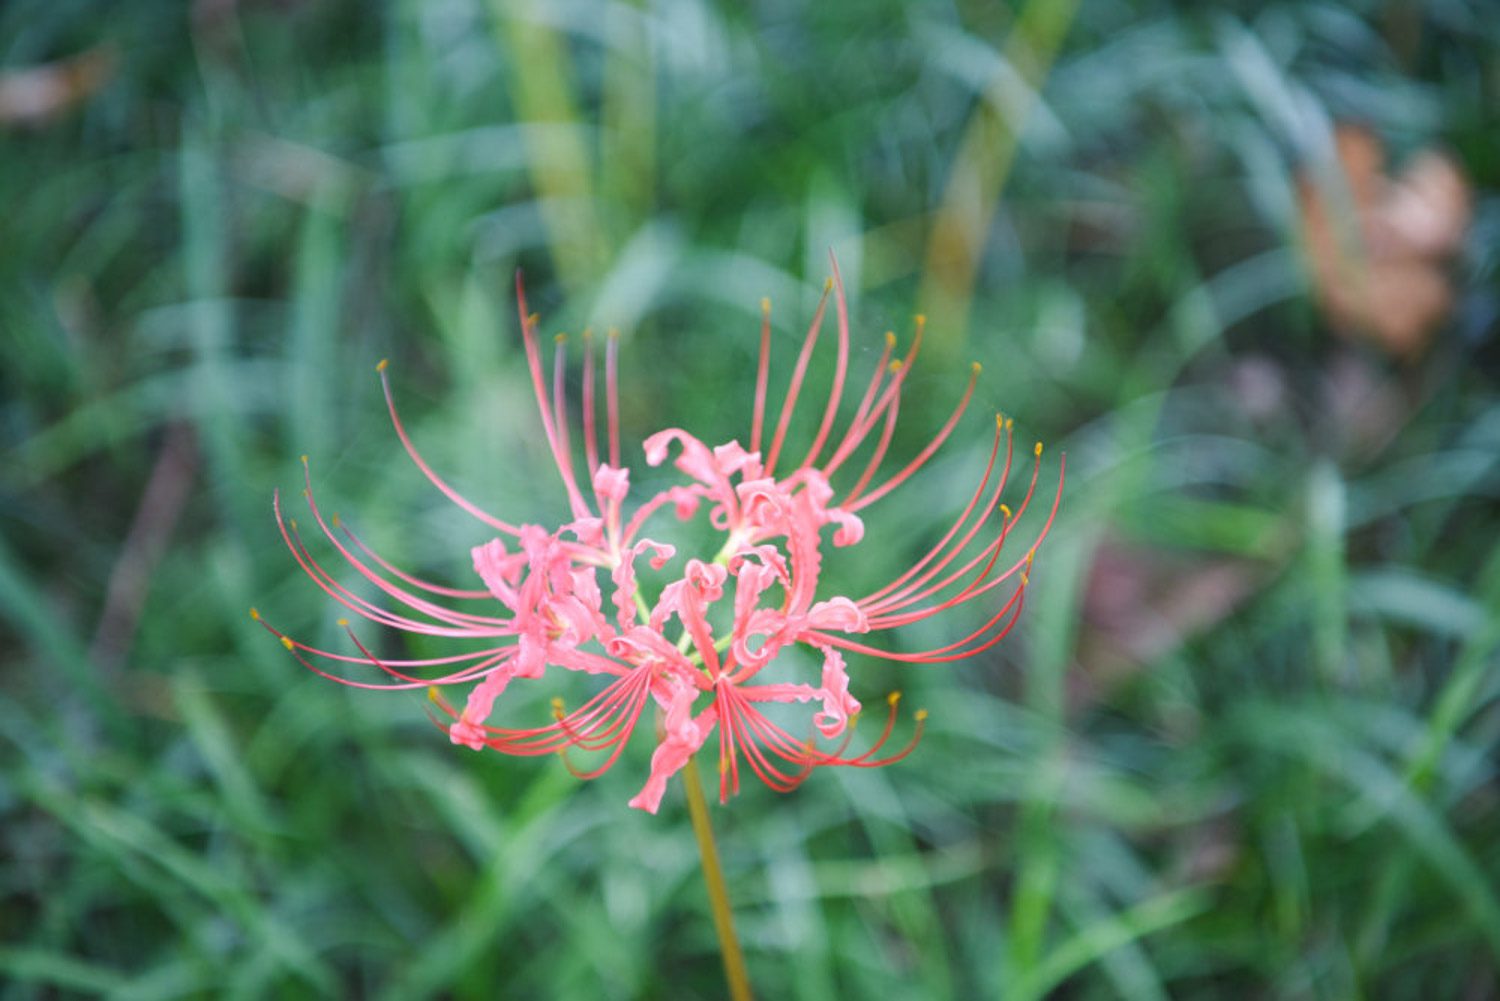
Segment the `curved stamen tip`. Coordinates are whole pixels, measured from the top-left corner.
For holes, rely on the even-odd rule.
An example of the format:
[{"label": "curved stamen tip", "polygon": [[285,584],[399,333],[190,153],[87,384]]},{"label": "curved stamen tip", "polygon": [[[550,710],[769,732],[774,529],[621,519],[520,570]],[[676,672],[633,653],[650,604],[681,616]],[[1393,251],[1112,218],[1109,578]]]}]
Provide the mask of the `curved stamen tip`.
[{"label": "curved stamen tip", "polygon": [[308,456],[304,453],[300,458],[301,462],[305,467],[308,463]]},{"label": "curved stamen tip", "polygon": [[280,639],[282,645],[287,649],[292,651],[295,647],[295,642],[289,637],[283,635]]},{"label": "curved stamen tip", "polygon": [[619,332],[618,328],[612,327],[608,329],[607,335],[610,340],[617,341],[619,337]]},{"label": "curved stamen tip", "polygon": [[434,685],[427,688],[428,699],[432,702],[440,706],[444,705],[444,700],[437,686]]},{"label": "curved stamen tip", "polygon": [[763,314],[769,314],[771,310],[771,300],[767,297],[762,297],[761,302],[761,310]]},{"label": "curved stamen tip", "polygon": [[825,279],[825,293],[833,289],[834,284],[834,280],[831,276]]},{"label": "curved stamen tip", "polygon": [[1043,445],[1041,442],[1037,442],[1034,449],[1034,454],[1038,457],[1040,457],[1043,451]]},{"label": "curved stamen tip", "polygon": [[348,618],[341,618],[336,620],[336,624],[341,627],[348,628],[350,624]]},{"label": "curved stamen tip", "polygon": [[898,704],[901,698],[901,692],[897,690],[890,693],[887,700],[889,705],[893,708]]},{"label": "curved stamen tip", "polygon": [[551,701],[551,705],[554,718],[560,721],[566,716],[564,700],[560,697],[554,697]]},{"label": "curved stamen tip", "polygon": [[894,349],[897,339],[893,331],[886,331],[885,336],[886,344],[889,349]]},{"label": "curved stamen tip", "polygon": [[972,372],[976,375],[982,371],[982,366],[977,360],[971,363]]},{"label": "curved stamen tip", "polygon": [[904,365],[903,361],[899,359],[890,362],[888,367],[890,372],[894,374],[899,372],[903,369]]},{"label": "curved stamen tip", "polygon": [[916,711],[913,718],[919,723],[920,723],[926,720],[928,716],[928,711],[924,708]]},{"label": "curved stamen tip", "polygon": [[384,373],[388,365],[388,359],[383,359],[376,365],[377,372]]},{"label": "curved stamen tip", "polygon": [[260,621],[260,616],[256,608],[252,606],[250,609],[250,615],[253,621]]},{"label": "curved stamen tip", "polygon": [[731,763],[728,756],[720,756],[718,768],[721,776],[727,774],[730,768]]},{"label": "curved stamen tip", "polygon": [[554,344],[564,344],[567,340],[567,334],[564,332],[560,332],[554,335]]},{"label": "curved stamen tip", "polygon": [[526,325],[529,327],[535,327],[539,322],[539,314],[533,313],[526,318]]},{"label": "curved stamen tip", "polygon": [[341,521],[339,515],[335,512],[332,517],[332,524],[336,527],[341,527]]},{"label": "curved stamen tip", "polygon": [[1005,425],[1005,420],[1003,414],[997,413],[996,418],[997,430],[1003,430]]},{"label": "curved stamen tip", "polygon": [[1004,425],[1006,431],[1009,432],[1011,429],[1014,421],[1010,418],[1006,418]]},{"label": "curved stamen tip", "polygon": [[581,335],[582,340],[587,344],[591,342],[592,338],[592,332],[591,328],[585,328]]},{"label": "curved stamen tip", "polygon": [[1005,504],[1001,504],[998,509],[1007,521],[1011,520],[1013,516],[1011,509]]},{"label": "curved stamen tip", "polygon": [[920,328],[925,326],[926,318],[925,314],[916,314],[914,317],[914,321],[917,327]]}]

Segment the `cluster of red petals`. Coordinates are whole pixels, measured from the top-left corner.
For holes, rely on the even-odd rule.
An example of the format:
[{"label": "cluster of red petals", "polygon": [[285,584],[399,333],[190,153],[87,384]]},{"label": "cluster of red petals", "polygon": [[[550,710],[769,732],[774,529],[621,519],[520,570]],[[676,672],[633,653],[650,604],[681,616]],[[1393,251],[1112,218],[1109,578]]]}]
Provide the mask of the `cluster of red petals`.
[{"label": "cluster of red petals", "polygon": [[[1035,493],[1042,446],[1036,446],[1029,484],[1015,511],[1000,502],[1013,458],[1010,421],[997,418],[990,460],[969,501],[935,546],[896,579],[862,597],[818,597],[825,528],[833,547],[856,546],[865,532],[859,513],[909,478],[949,437],[970,400],[979,366],[951,416],[921,452],[891,475],[881,473],[897,419],[902,388],[922,342],[922,324],[904,358],[892,358],[896,338],[887,334],[885,350],[846,423],[839,429],[849,357],[848,311],[837,265],[812,320],[774,428],[766,422],[770,336],[769,303],[763,302],[760,360],[748,448],[735,441],[712,448],[682,429],[666,429],[645,440],[645,461],[654,467],[670,460],[685,480],[629,509],[630,472],[620,462],[615,338],[609,338],[605,366],[605,442],[598,441],[593,351],[585,356],[581,423],[587,478],[578,477],[568,427],[561,338],[549,388],[537,336],[518,280],[521,327],[543,429],[567,494],[572,518],[558,528],[510,524],[479,508],[441,479],[419,455],[397,413],[383,362],[380,370],[394,427],[412,459],[441,492],[496,533],[471,551],[481,589],[448,588],[407,574],[372,552],[337,517],[324,518],[307,483],[306,498],[318,528],[345,561],[386,598],[372,602],[343,584],[313,557],[277,499],[276,516],[287,545],[306,573],[348,611],[392,630],[471,641],[476,648],[440,657],[393,659],[378,656],[341,620],[357,653],[328,652],[295,640],[263,622],[308,668],[352,686],[372,688],[430,688],[454,743],[518,755],[593,752],[580,776],[594,777],[614,764],[651,701],[663,710],[649,778],[630,804],[655,813],[670,777],[717,733],[721,800],[738,789],[742,760],[769,787],[789,791],[819,765],[878,766],[906,756],[920,735],[922,716],[910,742],[894,754],[882,751],[896,719],[894,694],[883,734],[862,754],[848,753],[852,723],[862,706],[849,692],[846,653],[927,664],[965,658],[992,646],[1010,630],[1020,612],[1032,556],[1056,516],[1056,497],[1038,534],[1018,557],[1001,561],[1002,547]],[[603,690],[570,712],[555,700],[552,722],[523,730],[489,725],[494,704],[514,679],[540,679],[551,668],[601,675]],[[837,361],[814,441],[794,465],[783,450],[831,292],[837,307]],[[995,609],[982,626],[952,643],[917,652],[893,652],[870,645],[869,636],[908,625],[977,599]],[[666,506],[686,521],[703,512],[724,543],[711,559],[679,558],[674,547],[641,534],[652,516]],[[757,674],[793,643],[816,649],[823,663],[818,683],[756,683]],[[808,733],[793,736],[760,708],[771,702],[816,704]],[[651,598],[638,586],[637,567],[643,557],[653,570],[680,573]],[[374,665],[385,673],[379,683],[350,680],[333,672],[353,664]],[[460,712],[437,692],[450,685],[473,685]],[[455,609],[463,599],[481,599],[491,606],[481,613]],[[830,482],[839,472],[851,484],[840,494]]]}]

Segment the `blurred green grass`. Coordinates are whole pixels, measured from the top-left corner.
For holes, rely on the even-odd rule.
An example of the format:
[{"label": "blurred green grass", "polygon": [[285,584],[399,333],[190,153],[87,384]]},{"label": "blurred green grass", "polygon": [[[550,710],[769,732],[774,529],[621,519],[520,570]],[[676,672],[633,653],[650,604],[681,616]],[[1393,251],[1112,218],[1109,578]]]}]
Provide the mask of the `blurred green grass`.
[{"label": "blurred green grass", "polygon": [[[308,675],[247,618],[253,604],[296,635],[339,642],[334,617],[276,537],[269,497],[298,487],[305,453],[321,496],[398,563],[463,581],[478,532],[408,465],[386,421],[373,366],[389,356],[406,419],[434,465],[513,520],[546,520],[561,500],[540,447],[512,310],[516,267],[548,331],[621,328],[627,441],[674,423],[714,440],[744,434],[761,295],[773,298],[778,347],[795,345],[836,251],[856,314],[857,363],[874,364],[886,328],[909,338],[912,312],[931,313],[930,348],[911,387],[898,445],[910,452],[947,412],[973,358],[985,365],[973,415],[933,469],[871,512],[867,563],[829,567],[833,580],[886,579],[921,550],[922,526],[985,459],[993,410],[1069,459],[1064,513],[1038,560],[1023,626],[1006,645],[950,670],[854,669],[854,691],[869,703],[898,685],[931,710],[927,738],[911,758],[880,772],[821,772],[791,796],[751,787],[714,814],[753,978],[763,997],[1488,998],[1500,976],[1500,818],[1495,771],[1500,685],[1500,356],[1495,339],[1500,25],[1481,1],[1199,5],[1038,0],[1008,5],[397,2],[370,9],[325,0],[115,4],[18,0],[0,11],[0,71],[99,51],[110,70],[68,107],[0,130],[8,238],[0,251],[0,657],[0,997],[716,997],[721,976],[680,791],[654,819],[624,807],[647,767],[644,744],[601,780],[581,785],[556,763],[473,756],[450,746],[411,697],[353,692]],[[1301,245],[1300,166],[1327,162],[1340,121],[1368,124],[1402,157],[1435,145],[1454,150],[1473,187],[1474,218],[1453,274],[1454,304],[1421,356],[1396,361],[1372,342],[1341,338],[1315,302]]]}]

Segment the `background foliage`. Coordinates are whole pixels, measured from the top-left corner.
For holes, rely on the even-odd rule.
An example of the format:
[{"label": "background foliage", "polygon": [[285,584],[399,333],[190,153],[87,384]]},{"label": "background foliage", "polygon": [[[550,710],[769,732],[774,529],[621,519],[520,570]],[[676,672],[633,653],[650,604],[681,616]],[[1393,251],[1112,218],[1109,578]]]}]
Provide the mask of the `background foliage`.
[{"label": "background foliage", "polygon": [[[469,755],[430,728],[419,697],[356,693],[309,676],[245,614],[253,604],[296,635],[338,643],[334,610],[296,570],[271,521],[271,491],[296,493],[306,452],[321,495],[394,559],[463,581],[478,532],[408,465],[385,419],[373,365],[388,356],[407,418],[437,466],[512,520],[546,519],[563,498],[541,452],[513,315],[511,276],[521,266],[548,331],[620,327],[630,434],[679,423],[710,439],[744,434],[760,298],[773,298],[783,360],[809,316],[833,249],[850,285],[861,362],[925,310],[932,337],[902,422],[908,449],[947,412],[973,359],[985,364],[975,414],[935,468],[885,503],[870,564],[840,571],[881,581],[920,550],[921,530],[982,461],[997,409],[1070,461],[1064,514],[1039,559],[1023,628],[1006,644],[953,670],[853,672],[867,703],[899,684],[931,709],[928,736],[912,758],[878,773],[825,770],[787,797],[752,787],[715,814],[753,978],[763,997],[1495,998],[1500,974],[1500,822],[1494,756],[1500,728],[1500,397],[1495,274],[1500,216],[1500,21],[1482,0],[1188,5],[1156,0],[840,4],[431,0],[133,3],[16,0],[0,10],[0,172],[7,237],[0,246],[0,658],[0,997],[689,997],[719,994],[720,972],[680,789],[654,819],[624,807],[646,772],[644,743],[603,779],[581,786],[558,763]],[[1466,177],[1436,191],[1402,169],[1445,147]],[[1380,136],[1393,164],[1339,171],[1337,151]],[[1374,277],[1342,308],[1340,268]]]}]

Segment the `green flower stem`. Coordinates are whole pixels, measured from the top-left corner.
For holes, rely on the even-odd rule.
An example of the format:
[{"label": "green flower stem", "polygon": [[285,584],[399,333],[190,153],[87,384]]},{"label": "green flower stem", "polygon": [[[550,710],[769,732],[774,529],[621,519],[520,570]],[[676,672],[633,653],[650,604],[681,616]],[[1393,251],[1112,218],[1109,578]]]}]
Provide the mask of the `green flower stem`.
[{"label": "green flower stem", "polygon": [[695,757],[689,758],[682,772],[687,791],[688,805],[694,831],[698,844],[716,932],[718,936],[730,997],[734,1001],[751,1001],[752,994],[744,958],[734,929],[731,909]]}]

